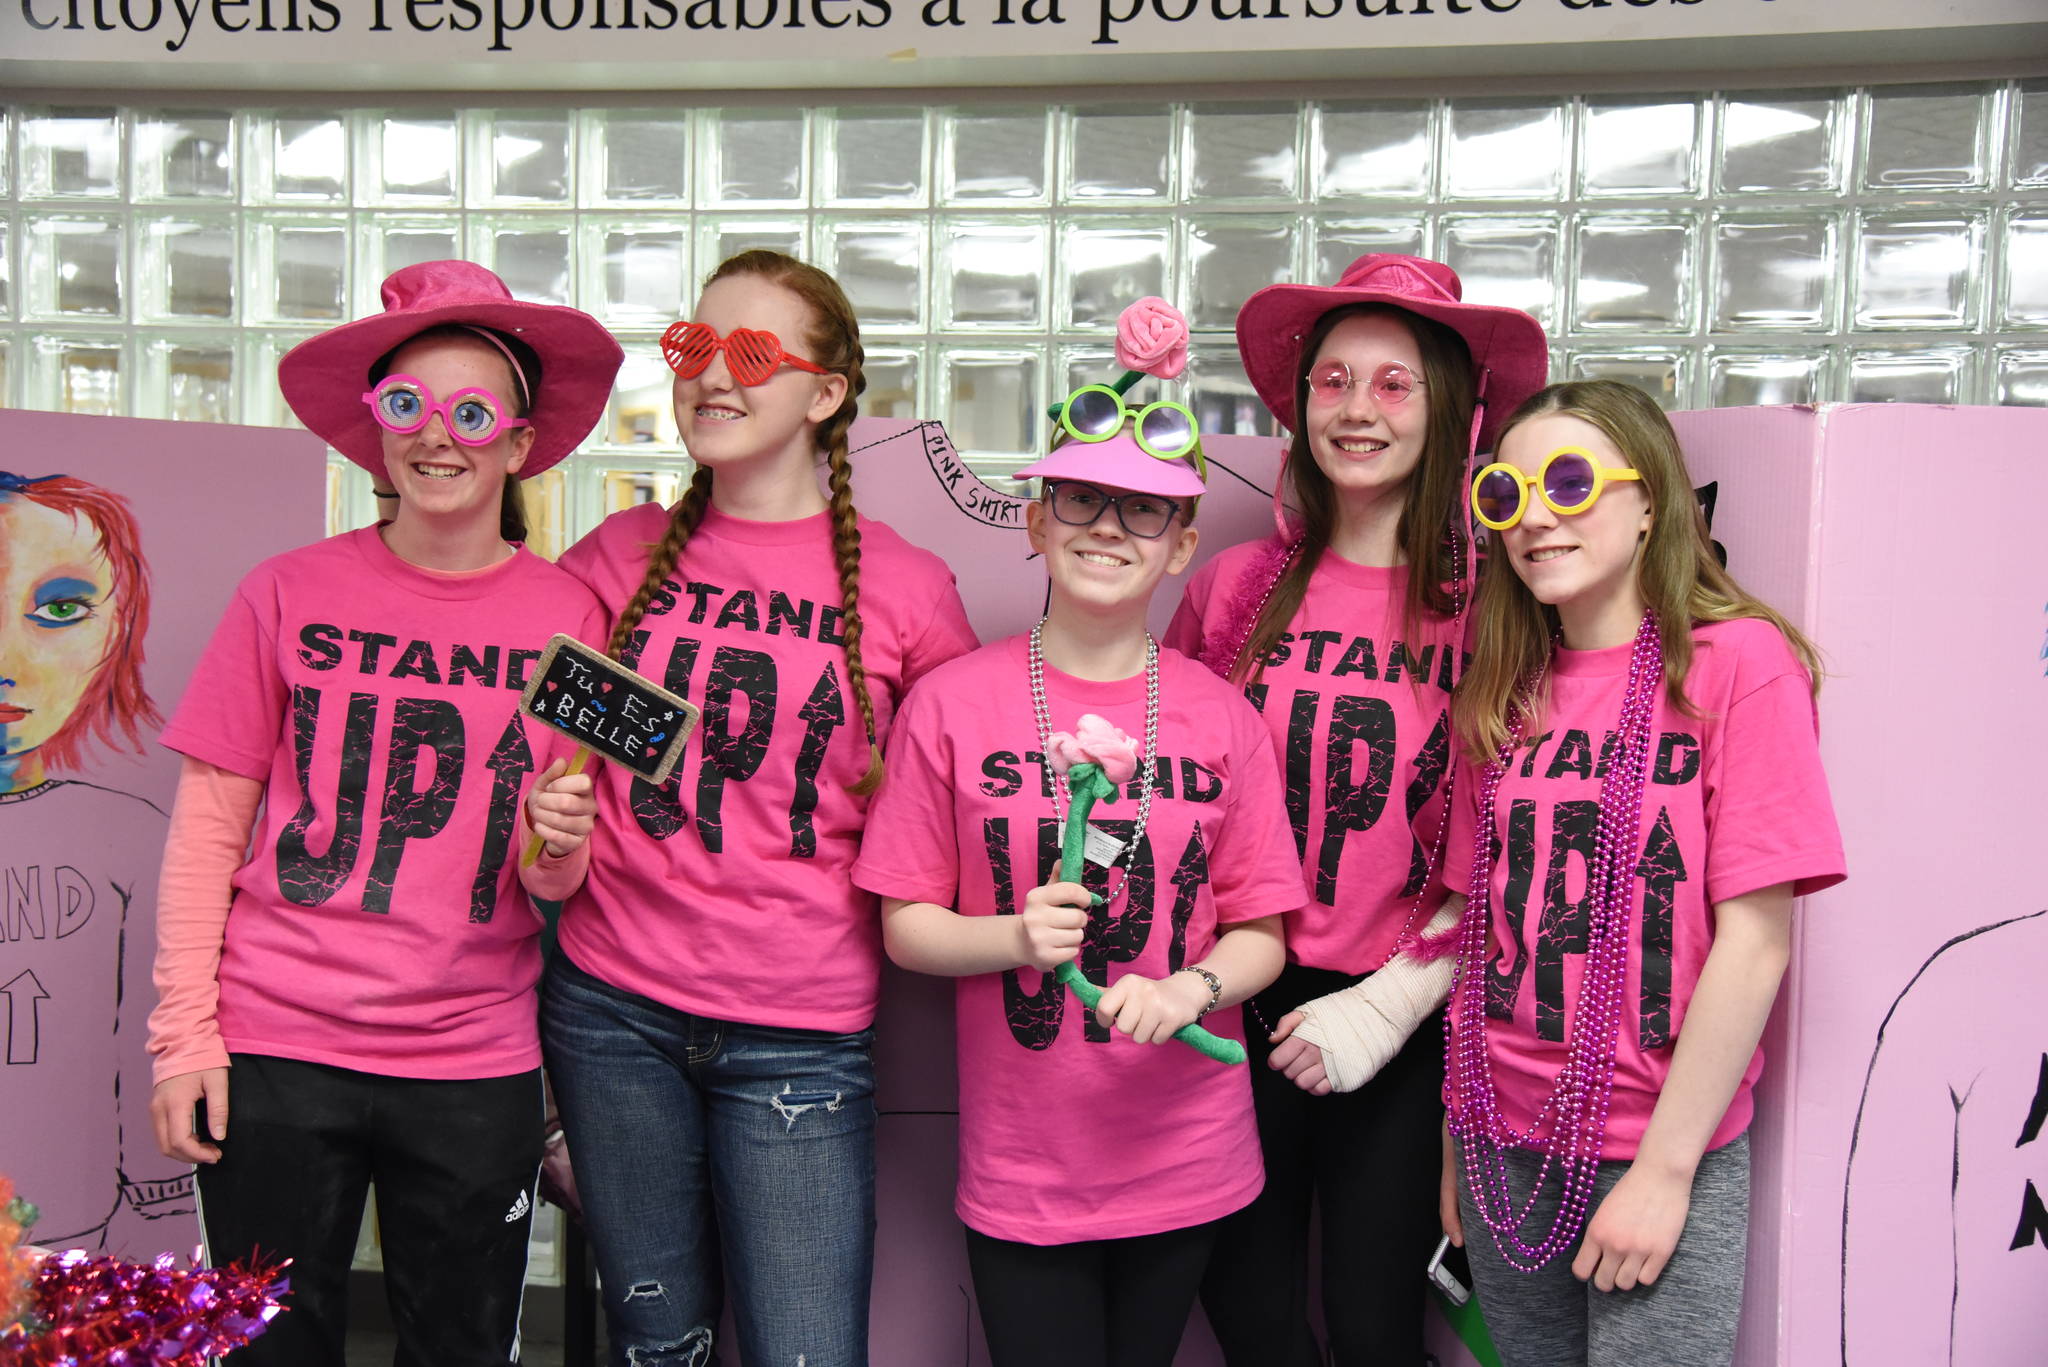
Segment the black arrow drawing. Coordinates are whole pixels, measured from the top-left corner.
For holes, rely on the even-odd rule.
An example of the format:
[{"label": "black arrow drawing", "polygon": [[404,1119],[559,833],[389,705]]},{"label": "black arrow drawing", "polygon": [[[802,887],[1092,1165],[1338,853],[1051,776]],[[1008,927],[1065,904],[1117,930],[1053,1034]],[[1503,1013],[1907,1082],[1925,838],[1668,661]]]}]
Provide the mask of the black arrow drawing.
[{"label": "black arrow drawing", "polygon": [[39,1050],[39,1003],[50,998],[31,969],[24,971],[0,987],[0,996],[8,997],[6,1062],[11,1065],[36,1063]]}]

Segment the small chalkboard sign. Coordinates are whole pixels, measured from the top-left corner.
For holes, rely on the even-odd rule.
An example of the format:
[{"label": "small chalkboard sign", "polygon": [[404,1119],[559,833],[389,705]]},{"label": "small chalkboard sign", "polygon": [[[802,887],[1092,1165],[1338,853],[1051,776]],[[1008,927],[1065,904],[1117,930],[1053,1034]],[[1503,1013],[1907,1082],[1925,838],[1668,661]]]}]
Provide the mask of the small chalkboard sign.
[{"label": "small chalkboard sign", "polygon": [[682,757],[684,747],[700,716],[699,708],[569,635],[554,635],[523,693],[520,704],[525,714],[561,732],[585,749],[653,784],[662,784]]}]

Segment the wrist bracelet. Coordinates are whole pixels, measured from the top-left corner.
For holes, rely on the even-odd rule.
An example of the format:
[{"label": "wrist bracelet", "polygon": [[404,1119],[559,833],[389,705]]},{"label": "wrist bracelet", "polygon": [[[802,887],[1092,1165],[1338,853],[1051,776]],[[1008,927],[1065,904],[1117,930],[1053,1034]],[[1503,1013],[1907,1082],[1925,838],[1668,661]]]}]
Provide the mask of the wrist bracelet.
[{"label": "wrist bracelet", "polygon": [[1197,974],[1206,984],[1209,992],[1209,1000],[1196,1017],[1197,1022],[1219,1006],[1222,993],[1222,986],[1220,980],[1216,974],[1204,967],[1189,965],[1176,972]]}]

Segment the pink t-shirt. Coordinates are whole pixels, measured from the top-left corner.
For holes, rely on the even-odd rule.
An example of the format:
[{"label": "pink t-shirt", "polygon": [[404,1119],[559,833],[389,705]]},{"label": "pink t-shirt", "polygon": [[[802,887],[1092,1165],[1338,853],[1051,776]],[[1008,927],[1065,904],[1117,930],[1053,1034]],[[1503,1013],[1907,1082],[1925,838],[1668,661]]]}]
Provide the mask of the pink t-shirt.
[{"label": "pink t-shirt", "polygon": [[[857,699],[846,683],[840,588],[827,513],[787,522],[751,522],[710,510],[624,652],[642,673],[702,706],[703,719],[674,775],[658,789],[608,765],[598,780],[599,819],[591,838],[588,876],[560,922],[561,945],[578,966],[610,983],[685,1012],[750,1024],[846,1033],[867,1028],[875,1013],[882,956],[876,903],[848,880],[870,801],[851,792],[868,767],[869,753]],[[861,519],[862,655],[880,736],[885,734],[903,691],[926,671],[976,645],[950,571],[939,557],[912,546],[884,525]],[[559,564],[589,584],[615,615],[645,579],[649,546],[664,536],[667,512],[644,504],[613,516],[564,554]]]},{"label": "pink t-shirt", "polygon": [[602,614],[586,587],[524,549],[486,572],[458,577],[433,575],[396,557],[374,527],[340,535],[262,563],[238,587],[162,739],[170,749],[268,785],[250,861],[238,872],[219,971],[219,1028],[229,1050],[299,1059],[394,1076],[446,1079],[504,1076],[539,1065],[534,996],[541,922],[518,885],[513,835],[520,799],[532,775],[568,745],[520,716],[519,692],[555,630],[595,639]]},{"label": "pink t-shirt", "polygon": [[[1141,1045],[1095,1022],[1052,976],[1022,969],[961,978],[956,991],[960,1110],[959,1216],[990,1236],[1037,1245],[1134,1236],[1187,1227],[1239,1210],[1257,1194],[1264,1180],[1246,1068],[1222,1066],[1179,1044]],[[1254,712],[1230,686],[1178,652],[1163,651],[1154,803],[1132,861],[1129,890],[1093,916],[1078,966],[1100,986],[1132,971],[1156,979],[1207,955],[1224,924],[1283,914],[1299,905],[1301,891],[1270,741]],[[1024,637],[993,644],[936,672],[908,701],[890,752],[890,768],[853,878],[880,895],[947,905],[968,916],[1016,914],[1030,890],[1059,876],[1058,834],[1032,710]],[[1096,713],[1142,741],[1146,709],[1144,676],[1094,683],[1045,669],[1052,729],[1072,731],[1084,713]],[[1135,779],[1115,802],[1098,805],[1090,822],[1122,841],[1131,838],[1140,787]],[[1242,1039],[1238,1012],[1224,1010],[1203,1022],[1215,1034]],[[1106,871],[1090,863],[1084,881],[1105,891]]]},{"label": "pink t-shirt", "polygon": [[[1675,713],[1660,689],[1653,719],[1655,737],[1643,804],[1630,946],[1603,1158],[1633,1159],[1668,1073],[1688,1003],[1713,942],[1715,904],[1786,881],[1803,897],[1844,878],[1843,848],[1819,756],[1816,711],[1808,676],[1779,630],[1759,618],[1700,625],[1684,693],[1699,716]],[[1555,652],[1544,727],[1504,776],[1490,820],[1506,848],[1493,866],[1490,897],[1495,948],[1486,975],[1489,1050],[1500,1106],[1509,1125],[1524,1131],[1549,1097],[1566,1057],[1569,1026],[1576,1018],[1589,920],[1586,881],[1596,835],[1599,794],[1626,688],[1630,645],[1603,650]],[[1480,773],[1461,757],[1443,881],[1455,891],[1469,888]],[[1720,1147],[1747,1128],[1763,1057],[1759,1048],[1708,1147]]]},{"label": "pink t-shirt", "polygon": [[[1420,642],[1409,641],[1404,619],[1408,569],[1361,566],[1327,551],[1311,575],[1302,604],[1248,695],[1263,714],[1283,764],[1288,809],[1308,900],[1286,922],[1289,961],[1354,975],[1378,969],[1387,960],[1410,917],[1421,927],[1440,901],[1427,862],[1438,854],[1443,816],[1442,792],[1449,754],[1447,704],[1453,676],[1452,621],[1428,617]],[[1164,640],[1175,648],[1199,657],[1205,633],[1234,608],[1246,567],[1265,543],[1244,543],[1219,553],[1194,574]]]}]

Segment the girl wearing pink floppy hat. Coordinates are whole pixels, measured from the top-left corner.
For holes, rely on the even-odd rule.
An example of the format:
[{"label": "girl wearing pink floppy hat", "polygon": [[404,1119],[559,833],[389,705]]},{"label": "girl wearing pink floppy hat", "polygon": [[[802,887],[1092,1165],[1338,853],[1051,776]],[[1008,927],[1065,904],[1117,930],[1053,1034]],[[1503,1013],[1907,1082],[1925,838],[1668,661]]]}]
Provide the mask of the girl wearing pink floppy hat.
[{"label": "girl wearing pink floppy hat", "polygon": [[185,757],[160,882],[152,1121],[164,1153],[196,1164],[208,1256],[222,1262],[260,1252],[293,1259],[291,1311],[234,1359],[245,1366],[342,1367],[348,1272],[366,1188],[374,1181],[400,1362],[455,1367],[514,1361],[541,1126],[540,1052],[535,1018],[541,924],[513,871],[525,788],[532,829],[554,846],[582,834],[561,812],[591,781],[561,777],[567,747],[525,728],[518,694],[552,631],[598,632],[603,613],[588,588],[521,546],[516,483],[572,451],[601,415],[623,353],[596,320],[574,309],[517,302],[493,273],[464,261],[409,266],[383,284],[384,311],[303,342],[279,366],[282,391],[306,426],[397,491],[392,519],[267,560],[242,580],[162,740]]},{"label": "girl wearing pink floppy hat", "polygon": [[[1210,1265],[1202,1300],[1232,1366],[1308,1367],[1323,1361],[1307,1320],[1307,1238],[1311,1205],[1322,1210],[1324,1307],[1331,1352],[1337,1364],[1422,1361],[1423,1268],[1437,1235],[1434,1192],[1441,1159],[1442,1032],[1420,1021],[1437,1007],[1427,938],[1443,896],[1435,884],[1449,756],[1448,694],[1461,669],[1461,620],[1471,580],[1470,538],[1459,512],[1467,467],[1508,411],[1543,385],[1549,360],[1542,326],[1521,310],[1465,303],[1457,274],[1440,262],[1386,253],[1358,258],[1334,286],[1278,285],[1254,293],[1237,316],[1240,353],[1256,391],[1292,436],[1276,501],[1277,535],[1221,552],[1195,575],[1166,639],[1248,690],[1279,746],[1307,900],[1287,921],[1288,968],[1249,1005],[1246,1024],[1268,1182],[1259,1200],[1227,1225]],[[1387,1023],[1368,1062],[1320,1046],[1359,1017]],[[1334,996],[1364,977],[1369,1001]]]}]

